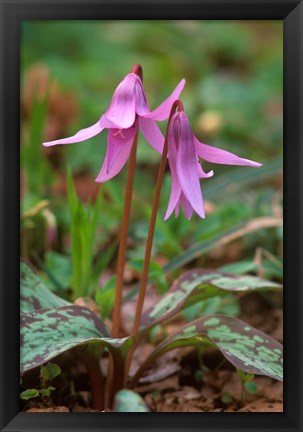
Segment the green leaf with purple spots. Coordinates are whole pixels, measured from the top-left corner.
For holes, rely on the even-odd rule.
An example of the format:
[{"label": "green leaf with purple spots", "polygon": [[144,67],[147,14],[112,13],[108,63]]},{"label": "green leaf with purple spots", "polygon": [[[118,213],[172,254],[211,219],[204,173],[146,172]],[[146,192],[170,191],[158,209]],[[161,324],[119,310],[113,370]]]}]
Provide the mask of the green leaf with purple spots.
[{"label": "green leaf with purple spots", "polygon": [[106,327],[103,323],[95,314],[85,307],[71,305],[58,308],[44,309],[28,313],[21,313],[21,335],[20,368],[22,373],[38,366],[52,359],[58,355],[70,349],[77,347],[82,347],[89,344],[93,344],[108,348],[114,356],[125,357],[126,353],[133,345],[135,340],[134,336],[118,339],[112,339]]},{"label": "green leaf with purple spots", "polygon": [[148,412],[150,411],[143,400],[140,395],[130,390],[123,389],[118,392],[115,397],[114,410],[116,412]]},{"label": "green leaf with purple spots", "polygon": [[282,285],[253,276],[240,276],[229,273],[225,273],[212,270],[202,269],[194,269],[186,272],[179,277],[173,284],[166,294],[154,305],[150,307],[143,313],[140,324],[140,331],[144,332],[151,327],[161,322],[170,318],[181,310],[186,308],[200,301],[216,296],[226,294],[226,292],[241,292],[257,290],[259,291],[266,290],[278,290],[282,288]]},{"label": "green leaf with purple spots", "polygon": [[232,363],[236,368],[248,373],[263,375],[268,376],[281,381],[283,380],[283,348],[281,344],[269,336],[238,319],[222,315],[210,315],[194,321],[186,325],[162,342],[157,347],[145,361],[136,374],[134,378],[134,383],[138,380],[144,370],[148,367],[160,356],[168,351],[185,346],[199,346],[203,345],[218,348],[230,363]]},{"label": "green leaf with purple spots", "polygon": [[70,303],[52,293],[41,281],[38,275],[31,266],[31,265],[24,260],[21,260],[20,265],[20,310],[23,312],[29,312],[41,309],[49,308],[53,308],[71,305]]}]

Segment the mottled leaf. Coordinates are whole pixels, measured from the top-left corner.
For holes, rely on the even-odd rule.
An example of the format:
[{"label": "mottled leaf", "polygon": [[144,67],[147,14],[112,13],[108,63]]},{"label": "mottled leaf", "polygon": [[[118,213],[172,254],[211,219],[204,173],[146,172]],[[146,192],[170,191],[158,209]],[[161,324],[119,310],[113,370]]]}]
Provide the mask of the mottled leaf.
[{"label": "mottled leaf", "polygon": [[154,305],[150,307],[143,313],[140,324],[140,330],[145,331],[150,327],[170,318],[179,311],[188,307],[199,301],[226,293],[226,291],[241,292],[255,290],[277,290],[283,287],[279,284],[253,276],[240,276],[229,273],[225,273],[212,270],[202,269],[194,269],[186,272],[179,277],[165,295]]},{"label": "mottled leaf", "polygon": [[283,348],[281,344],[269,336],[258,330],[235,318],[222,315],[209,315],[188,324],[163,341],[157,347],[143,364],[134,378],[134,382],[136,382],[144,370],[157,359],[156,358],[168,351],[185,346],[198,346],[202,344],[217,347],[222,353],[236,368],[248,373],[268,376],[283,381],[283,362],[282,358]]},{"label": "mottled leaf", "polygon": [[41,309],[49,308],[53,308],[65,306],[72,304],[57,296],[50,291],[41,281],[39,277],[29,263],[21,259],[20,266],[20,310],[23,312],[30,312]]},{"label": "mottled leaf", "polygon": [[130,390],[123,389],[118,392],[115,397],[114,411],[119,412],[149,412],[149,410],[140,395]]},{"label": "mottled leaf", "polygon": [[92,312],[88,309],[80,306],[72,305],[54,309],[43,309],[29,313],[25,313],[21,314],[21,342],[20,363],[21,373],[36,367],[52,359],[56,356],[72,348],[86,344],[96,343],[106,347],[115,355],[120,355],[126,352],[133,345],[135,338],[132,336],[120,339],[112,339],[107,329],[100,319]]}]

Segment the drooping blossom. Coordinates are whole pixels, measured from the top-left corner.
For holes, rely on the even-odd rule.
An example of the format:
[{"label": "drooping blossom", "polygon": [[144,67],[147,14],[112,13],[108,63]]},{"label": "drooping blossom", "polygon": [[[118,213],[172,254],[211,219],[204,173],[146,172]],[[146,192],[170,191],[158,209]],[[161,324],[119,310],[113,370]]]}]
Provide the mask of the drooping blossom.
[{"label": "drooping blossom", "polygon": [[136,73],[130,72],[122,81],[118,86],[115,91],[109,106],[106,111],[95,124],[85,129],[81,130],[71,137],[43,143],[45,147],[61,144],[69,144],[81,142],[89,139],[103,131],[103,129],[108,129],[108,140],[107,149],[103,165],[96,179],[97,182],[104,182],[110,179],[120,172],[127,160],[131,150],[135,136],[139,128],[147,141],[152,145],[157,152],[162,153],[164,142],[164,138],[160,130],[155,121],[163,121],[168,117],[172,104],[179,96],[185,84],[185,79],[181,80],[175,89],[165,101],[153,111],[150,110],[147,102],[141,79]]},{"label": "drooping blossom", "polygon": [[263,165],[247,159],[241,158],[227,151],[201,143],[194,135],[191,129],[187,115],[183,110],[178,110],[171,118],[168,128],[168,158],[172,180],[170,197],[166,214],[164,220],[168,219],[174,210],[177,217],[181,206],[187,219],[190,219],[194,210],[201,218],[205,218],[203,199],[200,184],[200,179],[212,177],[213,171],[205,174],[199,161],[199,157],[209,162],[228,165],[243,165],[255,167],[259,167]]}]

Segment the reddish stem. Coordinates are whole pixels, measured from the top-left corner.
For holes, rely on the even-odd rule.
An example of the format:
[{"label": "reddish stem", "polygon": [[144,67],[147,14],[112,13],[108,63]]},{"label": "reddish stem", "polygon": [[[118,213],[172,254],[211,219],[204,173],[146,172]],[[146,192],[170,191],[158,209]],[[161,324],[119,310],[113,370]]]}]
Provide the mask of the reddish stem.
[{"label": "reddish stem", "polygon": [[125,359],[124,355],[117,351],[114,355],[112,353],[111,357],[114,373],[112,383],[111,390],[109,394],[107,396],[108,400],[107,401],[108,406],[112,409],[114,402],[114,398],[116,393],[123,388],[124,384],[125,361]]},{"label": "reddish stem", "polygon": [[[138,335],[139,326],[143,308],[147,285],[153,240],[156,221],[162,185],[167,160],[168,146],[168,130],[171,119],[177,107],[179,111],[183,111],[183,105],[181,101],[178,100],[173,103],[170,114],[167,126],[164,145],[161,159],[159,167],[155,190],[152,206],[151,218],[146,243],[145,254],[143,268],[140,283],[139,293],[134,321],[132,334],[136,336]],[[127,379],[127,378],[132,356],[135,346],[130,352],[129,352],[126,363],[125,384]]]},{"label": "reddish stem", "polygon": [[[124,205],[121,229],[118,255],[117,272],[116,292],[115,301],[113,312],[113,321],[112,336],[115,338],[120,336],[120,330],[121,310],[123,286],[123,280],[128,233],[133,189],[133,184],[136,161],[137,144],[138,140],[138,131],[135,135],[129,160],[127,181],[124,199]],[[132,72],[138,75],[143,80],[143,73],[141,65],[137,64],[132,68]]]},{"label": "reddish stem", "polygon": [[100,411],[104,410],[104,382],[102,373],[100,365],[100,361],[99,357],[87,351],[83,351],[82,354],[85,365],[89,376],[91,388],[92,398],[92,408],[96,410],[100,410]]},{"label": "reddish stem", "polygon": [[[113,318],[112,337],[117,339],[120,335],[121,319],[121,310],[123,290],[123,281],[125,262],[126,249],[127,245],[128,230],[130,215],[132,197],[133,187],[133,181],[136,162],[136,153],[137,147],[138,131],[135,136],[130,156],[128,170],[127,183],[125,191],[123,216],[121,228],[120,241],[118,254],[117,275],[114,309],[113,312]],[[113,398],[113,383],[115,371],[114,370],[114,364],[111,356],[110,355],[108,367],[108,373],[105,393],[106,391],[106,408],[108,408]]]},{"label": "reddish stem", "polygon": [[138,135],[138,131],[135,136],[129,160],[127,182],[125,191],[123,215],[120,235],[120,239],[118,255],[117,272],[116,293],[113,314],[113,320],[112,335],[114,339],[120,336],[121,308],[122,303],[123,283],[126,249],[127,245],[128,231],[131,207],[133,188],[133,183],[136,161],[136,156]]},{"label": "reddish stem", "polygon": [[[121,312],[123,289],[123,281],[127,243],[131,206],[133,190],[133,184],[136,162],[136,157],[138,137],[138,131],[135,135],[129,160],[128,169],[127,181],[124,198],[124,205],[121,228],[117,267],[117,277],[114,308],[113,311],[113,318],[112,337],[116,338],[120,336],[121,322]],[[114,369],[112,358],[110,357],[109,361],[107,382],[106,385],[106,403],[110,402],[113,397],[113,393],[112,389]],[[133,67],[131,72],[137,74],[143,81],[143,71],[141,65],[138,64]]]}]

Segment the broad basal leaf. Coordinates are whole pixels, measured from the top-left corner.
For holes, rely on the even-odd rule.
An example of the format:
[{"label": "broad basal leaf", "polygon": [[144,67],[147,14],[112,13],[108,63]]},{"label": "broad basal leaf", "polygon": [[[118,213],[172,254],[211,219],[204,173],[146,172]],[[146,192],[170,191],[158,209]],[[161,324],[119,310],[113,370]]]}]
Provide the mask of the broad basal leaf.
[{"label": "broad basal leaf", "polygon": [[85,344],[89,344],[93,343],[100,344],[110,349],[113,355],[120,356],[126,353],[133,344],[136,339],[132,336],[121,339],[112,339],[106,327],[98,317],[87,308],[73,305],[49,309],[43,309],[29,313],[25,313],[21,314],[21,342],[20,363],[21,373],[36,367],[50,360],[56,356],[72,348]]},{"label": "broad basal leaf", "polygon": [[20,308],[22,312],[30,312],[36,310],[47,308],[53,308],[65,306],[72,304],[59,297],[52,293],[41,281],[38,275],[34,271],[32,267],[25,261],[21,259],[20,266]]},{"label": "broad basal leaf", "polygon": [[228,273],[224,273],[212,270],[200,269],[194,269],[186,272],[179,277],[165,295],[154,305],[148,308],[142,315],[140,326],[140,330],[143,331],[171,317],[182,309],[184,309],[199,301],[215,296],[226,293],[226,291],[240,292],[255,290],[272,290],[281,289],[282,285],[253,276],[239,276]]},{"label": "broad basal leaf", "polygon": [[186,346],[198,346],[202,344],[217,347],[222,353],[236,368],[249,373],[268,376],[281,381],[283,380],[283,374],[282,345],[271,337],[241,321],[235,318],[222,315],[210,315],[197,320],[185,326],[162,342],[142,365],[133,380],[134,383],[138,380],[144,370],[151,364],[161,355],[170,350]]},{"label": "broad basal leaf", "polygon": [[123,389],[118,392],[115,397],[114,411],[117,412],[149,412],[149,410],[140,395],[130,390]]}]

